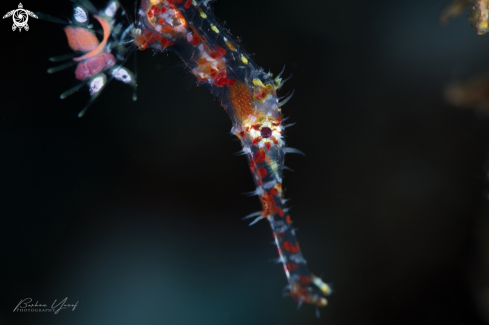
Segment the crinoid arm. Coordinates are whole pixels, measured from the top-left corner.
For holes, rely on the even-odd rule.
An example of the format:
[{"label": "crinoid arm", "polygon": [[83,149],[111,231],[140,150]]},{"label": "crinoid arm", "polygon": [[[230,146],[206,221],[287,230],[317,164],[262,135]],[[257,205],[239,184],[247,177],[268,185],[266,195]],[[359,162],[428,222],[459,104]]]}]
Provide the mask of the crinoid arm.
[{"label": "crinoid arm", "polygon": [[59,24],[66,25],[70,23],[68,20],[64,20],[47,14],[40,12],[36,12],[36,16],[37,15],[39,19],[55,23]]},{"label": "crinoid arm", "polygon": [[[135,48],[131,43],[128,47],[120,43],[124,42],[120,37],[121,29],[124,24],[115,19],[120,7],[119,1],[113,0],[109,1],[107,7],[99,11],[89,0],[73,0],[74,4],[72,20],[67,21],[41,13],[36,13],[41,19],[65,25],[64,29],[70,47],[74,52],[70,54],[65,54],[49,58],[53,62],[67,61],[61,65],[48,69],[49,73],[59,72],[76,64],[75,77],[82,82],[62,93],[61,98],[63,99],[79,90],[85,85],[89,87],[90,100],[78,115],[83,116],[87,110],[105,87],[113,78],[133,87],[134,92],[132,98],[136,100],[136,77],[130,70],[122,66]],[[101,25],[103,31],[102,40],[99,41],[90,21],[90,15]],[[131,22],[126,21],[126,25],[133,26]]]}]

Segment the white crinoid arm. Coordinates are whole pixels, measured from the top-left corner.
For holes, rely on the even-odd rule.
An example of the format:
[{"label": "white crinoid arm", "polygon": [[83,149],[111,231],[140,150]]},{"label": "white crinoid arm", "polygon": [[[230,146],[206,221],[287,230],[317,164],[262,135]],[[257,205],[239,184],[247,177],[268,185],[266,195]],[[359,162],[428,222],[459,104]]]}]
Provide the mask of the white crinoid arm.
[{"label": "white crinoid arm", "polygon": [[13,10],[9,12],[3,16],[3,19],[7,18],[11,16],[13,15],[11,14],[13,14],[15,10]]}]

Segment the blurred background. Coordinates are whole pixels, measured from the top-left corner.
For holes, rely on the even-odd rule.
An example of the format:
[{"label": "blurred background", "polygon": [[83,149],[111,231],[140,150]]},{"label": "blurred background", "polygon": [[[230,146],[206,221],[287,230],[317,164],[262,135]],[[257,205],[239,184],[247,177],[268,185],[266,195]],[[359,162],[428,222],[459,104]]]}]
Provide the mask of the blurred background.
[{"label": "blurred background", "polygon": [[[30,31],[11,32],[12,18],[1,20],[0,135],[0,273],[0,324],[148,324],[281,324],[382,324],[489,324],[489,224],[485,165],[489,150],[489,119],[478,111],[456,109],[442,98],[446,85],[489,70],[489,36],[478,36],[464,14],[442,28],[437,21],[445,1],[316,1],[304,3],[290,0],[220,1],[214,5],[216,15],[238,37],[260,66],[277,74],[286,65],[284,76],[293,75],[280,94],[296,89],[294,97],[282,110],[296,125],[286,131],[288,145],[306,152],[306,156],[288,155],[285,163],[296,172],[285,172],[284,184],[301,247],[310,269],[336,290],[316,320],[314,307],[306,305],[297,311],[295,301],[281,296],[286,280],[282,267],[268,261],[278,256],[267,221],[251,227],[240,218],[261,208],[258,198],[241,195],[254,189],[245,157],[232,155],[240,150],[240,144],[229,132],[232,124],[217,101],[185,71],[176,55],[141,52],[137,54],[138,78],[138,102],[131,101],[131,88],[118,82],[111,83],[82,119],[76,116],[89,98],[85,90],[60,101],[59,95],[75,84],[73,69],[49,75],[49,57],[70,52],[61,26],[29,18]],[[68,303],[79,303],[75,311],[65,310],[58,313],[12,313],[19,301],[28,297],[45,304],[68,297]],[[63,17],[71,15],[71,3],[66,0],[40,1],[25,0],[23,8]],[[17,0],[0,2],[1,15],[18,7]],[[131,13],[133,2],[122,1]],[[104,1],[93,1],[99,9]],[[132,57],[127,66],[133,70]]]}]

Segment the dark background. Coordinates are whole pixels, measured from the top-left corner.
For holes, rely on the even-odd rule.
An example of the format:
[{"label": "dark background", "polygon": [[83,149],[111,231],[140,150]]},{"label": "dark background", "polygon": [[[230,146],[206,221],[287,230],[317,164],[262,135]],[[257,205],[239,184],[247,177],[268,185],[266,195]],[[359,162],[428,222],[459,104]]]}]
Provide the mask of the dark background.
[{"label": "dark background", "polygon": [[[138,53],[139,101],[131,102],[131,87],[113,81],[81,120],[76,116],[89,98],[85,90],[61,101],[58,95],[75,84],[73,69],[48,76],[49,57],[70,52],[61,26],[29,18],[30,31],[11,32],[12,18],[1,20],[0,109],[0,324],[170,324],[336,324],[485,324],[489,322],[489,227],[484,164],[489,150],[489,119],[474,111],[454,109],[443,100],[443,89],[448,83],[489,70],[489,36],[478,36],[463,14],[446,27],[439,26],[436,19],[445,1],[311,1],[274,0],[220,1],[215,4],[215,13],[239,37],[260,66],[277,74],[286,65],[285,75],[294,74],[280,94],[296,89],[295,96],[282,110],[297,125],[287,130],[287,145],[304,151],[307,157],[288,155],[285,163],[296,172],[286,172],[284,185],[303,252],[311,270],[333,286],[335,291],[318,321],[312,306],[303,306],[298,312],[292,299],[280,297],[286,280],[281,266],[267,262],[277,255],[267,221],[250,227],[240,218],[261,208],[258,198],[241,195],[255,188],[244,157],[232,155],[241,149],[238,141],[229,134],[231,123],[218,102],[185,71],[175,55]],[[76,311],[66,310],[59,314],[11,312],[21,299],[28,297],[45,304],[68,297],[68,303],[79,301]],[[72,13],[69,0],[48,1],[22,1],[24,8],[60,16]],[[18,2],[11,0],[0,3],[1,15],[18,7]],[[94,2],[100,9],[105,2]]]}]

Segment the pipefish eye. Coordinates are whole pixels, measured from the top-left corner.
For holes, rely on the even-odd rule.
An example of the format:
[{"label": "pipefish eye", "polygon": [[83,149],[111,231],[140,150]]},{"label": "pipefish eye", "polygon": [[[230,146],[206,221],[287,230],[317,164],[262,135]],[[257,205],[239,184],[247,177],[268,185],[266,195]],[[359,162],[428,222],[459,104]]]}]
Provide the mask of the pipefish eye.
[{"label": "pipefish eye", "polygon": [[272,134],[272,130],[268,127],[262,127],[260,131],[260,133],[263,139],[264,138],[269,138]]}]

